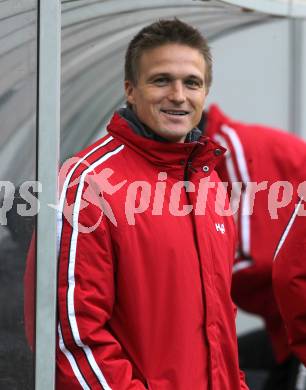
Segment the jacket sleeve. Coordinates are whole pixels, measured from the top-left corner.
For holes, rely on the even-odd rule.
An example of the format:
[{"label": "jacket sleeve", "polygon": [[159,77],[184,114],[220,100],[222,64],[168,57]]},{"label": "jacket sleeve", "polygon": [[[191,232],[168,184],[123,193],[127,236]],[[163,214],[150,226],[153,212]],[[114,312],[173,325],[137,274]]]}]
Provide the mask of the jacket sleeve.
[{"label": "jacket sleeve", "polygon": [[128,359],[118,341],[108,325],[113,309],[115,297],[114,258],[110,235],[105,218],[97,204],[97,199],[85,200],[84,194],[88,191],[88,185],[79,180],[75,180],[68,188],[64,186],[59,208],[58,220],[59,252],[58,285],[58,332],[56,386],[57,390],[81,389],[100,390],[142,390],[146,388],[142,381],[134,377],[132,364]]},{"label": "jacket sleeve", "polygon": [[[244,372],[240,369],[239,370],[240,388],[240,390],[249,390],[249,388],[246,383],[245,376]],[[232,301],[232,305],[234,316],[235,319],[237,316],[237,307]],[[237,361],[238,359],[238,349],[236,333],[235,333],[237,353]]]},{"label": "jacket sleeve", "polygon": [[[301,216],[297,217],[290,230],[287,237],[277,255],[273,264],[273,285],[276,298],[282,316],[285,323],[290,347],[296,356],[306,365],[306,306],[305,302],[306,286],[306,236],[305,238],[306,222],[305,217]],[[306,204],[303,209],[306,210]]]},{"label": "jacket sleeve", "polygon": [[[260,191],[258,195],[264,198],[256,197],[254,213],[249,215],[243,211],[247,204],[246,191],[248,181],[260,182],[259,177],[264,177],[264,167],[252,172],[252,164],[248,161],[249,157],[245,149],[246,143],[250,144],[249,140],[239,138],[239,134],[234,126],[228,134],[220,128],[218,134],[218,141],[229,150],[216,170],[222,181],[228,183],[228,194],[232,201],[238,198],[240,207],[235,208],[236,212],[236,222],[238,233],[237,248],[235,262],[233,269],[232,289],[231,293],[234,301],[243,310],[259,315],[264,319],[269,336],[271,340],[275,357],[278,362],[283,362],[290,353],[284,325],[274,295],[272,285],[272,252],[274,248],[273,239],[270,239],[269,244],[265,246],[266,250],[262,250],[260,238],[262,235],[261,231],[267,231],[267,227],[272,233],[276,227],[272,225],[268,210],[264,211],[264,207],[259,207],[258,204],[264,205],[269,191]],[[232,184],[237,181],[242,183],[241,191]],[[252,128],[243,128],[251,137]],[[275,137],[274,132],[270,131],[269,135]],[[260,127],[259,134],[264,131]],[[301,141],[294,141],[300,145]]]}]

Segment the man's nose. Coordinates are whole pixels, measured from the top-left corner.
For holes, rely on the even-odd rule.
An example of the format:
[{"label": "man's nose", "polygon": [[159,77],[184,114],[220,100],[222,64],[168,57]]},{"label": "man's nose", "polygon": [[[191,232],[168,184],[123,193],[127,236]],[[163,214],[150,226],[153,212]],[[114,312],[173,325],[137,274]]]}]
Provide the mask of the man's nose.
[{"label": "man's nose", "polygon": [[169,100],[176,103],[183,103],[186,99],[184,85],[180,80],[175,80],[171,85],[171,89],[169,95]]}]

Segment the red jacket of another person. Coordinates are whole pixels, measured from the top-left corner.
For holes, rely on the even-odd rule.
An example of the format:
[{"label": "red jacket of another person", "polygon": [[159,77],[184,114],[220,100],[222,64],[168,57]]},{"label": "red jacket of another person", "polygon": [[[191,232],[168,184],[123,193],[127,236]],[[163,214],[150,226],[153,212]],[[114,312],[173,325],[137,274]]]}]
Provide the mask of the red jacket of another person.
[{"label": "red jacket of another person", "polygon": [[[229,182],[228,192],[231,197],[231,189],[240,201],[238,211],[235,216],[238,233],[237,253],[233,271],[232,297],[238,306],[247,311],[261,316],[264,320],[274,348],[276,358],[280,363],[288,356],[289,351],[285,329],[275,300],[272,285],[272,268],[273,256],[279,239],[285,228],[295,203],[299,184],[306,179],[306,143],[294,135],[265,126],[244,123],[234,120],[223,114],[217,106],[213,104],[207,113],[206,134],[227,149],[221,163],[217,165],[216,170],[223,182]],[[256,193],[252,214],[248,210],[252,201],[247,182],[261,183],[262,189]],[[288,190],[291,186],[292,194],[285,192],[286,198],[282,201],[286,206],[277,208],[275,201],[279,189],[279,201],[283,197],[280,180],[289,183]],[[242,192],[240,197],[232,186],[232,182],[242,182]]]}]

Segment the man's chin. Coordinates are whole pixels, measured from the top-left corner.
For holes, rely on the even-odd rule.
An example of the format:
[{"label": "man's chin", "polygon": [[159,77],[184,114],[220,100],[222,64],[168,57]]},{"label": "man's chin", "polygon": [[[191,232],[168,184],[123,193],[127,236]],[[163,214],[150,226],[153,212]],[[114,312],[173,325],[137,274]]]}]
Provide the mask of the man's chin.
[{"label": "man's chin", "polygon": [[181,130],[181,131],[176,128],[177,129],[169,129],[169,128],[165,130],[160,132],[159,135],[170,142],[184,142],[185,139],[187,135],[191,130],[185,131],[187,130]]}]

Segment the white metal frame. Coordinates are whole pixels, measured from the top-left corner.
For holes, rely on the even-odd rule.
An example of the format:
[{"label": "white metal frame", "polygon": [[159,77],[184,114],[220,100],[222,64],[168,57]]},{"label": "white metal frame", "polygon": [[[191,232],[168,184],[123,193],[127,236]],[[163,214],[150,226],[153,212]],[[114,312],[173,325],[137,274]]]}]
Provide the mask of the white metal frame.
[{"label": "white metal frame", "polygon": [[[38,217],[37,232],[37,282],[36,305],[36,345],[35,368],[35,390],[55,390],[55,384],[56,302],[57,267],[56,238],[56,213],[48,204],[57,204],[58,197],[57,186],[60,134],[60,93],[61,13],[60,0],[38,0],[39,8],[39,66],[38,89],[38,180],[43,184],[39,199],[41,207]],[[275,15],[290,16],[306,16],[306,1],[300,0],[295,2],[282,0],[244,0],[237,0],[227,1],[223,2]],[[299,62],[294,72],[303,68],[306,63],[306,42],[302,42],[300,47],[293,48]],[[302,127],[306,128],[306,116],[301,107],[297,107],[295,114],[299,118],[295,125],[298,133]],[[303,78],[303,87],[294,91],[297,101],[306,91],[306,80]],[[293,35],[305,28],[305,23],[299,21],[293,28]]]},{"label": "white metal frame", "polygon": [[274,15],[302,18],[306,17],[306,1],[304,0],[250,0],[220,0],[226,3],[239,6],[245,8]]},{"label": "white metal frame", "polygon": [[[301,64],[300,68],[301,68],[300,82],[301,88],[300,101],[305,103],[306,101],[306,70],[305,72],[306,66],[306,20],[303,20],[300,27],[301,31],[301,47],[300,45],[301,51]],[[301,108],[300,115],[300,130],[299,135],[301,135],[306,141],[306,112],[305,108],[301,103],[300,108]]]},{"label": "white metal frame", "polygon": [[291,46],[291,88],[289,98],[291,117],[291,128],[294,133],[306,139],[306,111],[304,105],[306,101],[306,42],[306,20],[298,19],[292,19],[291,22],[290,36]]},{"label": "white metal frame", "polygon": [[38,30],[38,44],[39,48],[38,69],[38,179],[42,185],[42,191],[39,196],[40,206],[37,223],[37,267],[36,302],[36,338],[35,371],[35,390],[53,390],[55,386],[55,352],[56,338],[55,334],[56,324],[56,285],[57,281],[56,244],[56,212],[47,204],[57,204],[58,194],[57,190],[60,134],[60,84],[61,6],[59,0],[38,0],[39,11]]},{"label": "white metal frame", "polygon": [[302,90],[301,77],[303,73],[302,64],[302,41],[303,37],[302,33],[303,21],[301,20],[291,19],[289,26],[289,41],[290,45],[289,58],[290,69],[289,82],[289,92],[288,96],[289,114],[289,128],[292,133],[299,135],[301,132],[301,128],[302,100],[301,102],[302,94]]}]

